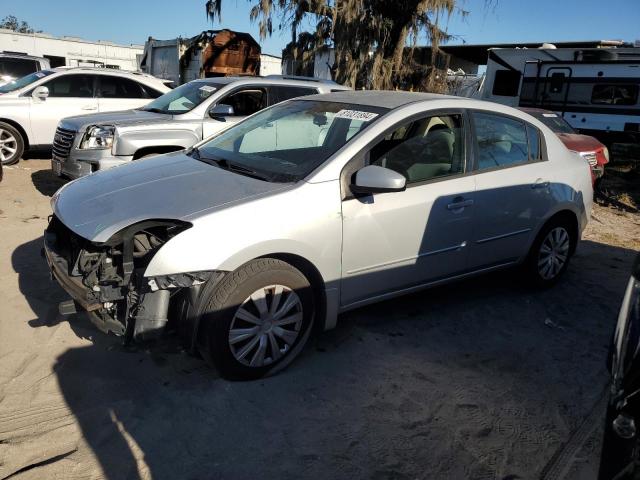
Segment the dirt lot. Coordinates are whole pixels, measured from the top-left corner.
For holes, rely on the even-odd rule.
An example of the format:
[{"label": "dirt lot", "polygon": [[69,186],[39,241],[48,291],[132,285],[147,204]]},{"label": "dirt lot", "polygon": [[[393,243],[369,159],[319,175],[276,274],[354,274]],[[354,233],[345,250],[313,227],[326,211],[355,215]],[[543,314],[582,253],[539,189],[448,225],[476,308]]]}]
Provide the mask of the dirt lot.
[{"label": "dirt lot", "polygon": [[360,309],[342,317],[338,329],[320,336],[288,370],[273,378],[249,383],[231,383],[221,380],[197,358],[189,357],[171,339],[151,349],[124,350],[116,339],[97,333],[82,315],[64,319],[57,314],[57,303],[67,298],[58,286],[50,282],[40,248],[51,196],[61,183],[50,175],[46,160],[31,160],[6,170],[0,193],[0,479],[207,479],[220,478],[443,479],[592,478],[596,469],[603,389],[607,379],[604,363],[608,343],[635,251],[640,248],[640,216],[599,206],[564,282],[549,291],[533,292],[522,286],[513,273],[497,274]]}]

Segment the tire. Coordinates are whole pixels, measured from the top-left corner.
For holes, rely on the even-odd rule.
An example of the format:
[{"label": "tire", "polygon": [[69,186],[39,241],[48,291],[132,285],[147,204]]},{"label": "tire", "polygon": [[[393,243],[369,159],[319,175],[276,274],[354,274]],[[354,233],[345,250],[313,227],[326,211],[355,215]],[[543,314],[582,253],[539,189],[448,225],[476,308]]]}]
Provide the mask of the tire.
[{"label": "tire", "polygon": [[314,298],[309,281],[301,272],[286,262],[274,259],[262,258],[250,262],[203,289],[197,310],[200,316],[201,339],[198,343],[200,352],[206,361],[218,370],[222,377],[231,380],[252,380],[276,373],[290,364],[301,352],[311,333],[314,319]]},{"label": "tire", "polygon": [[19,162],[24,152],[24,140],[20,132],[15,128],[9,124],[0,121],[0,162],[4,165],[12,165]]},{"label": "tire", "polygon": [[576,243],[575,230],[566,219],[558,218],[550,221],[542,228],[532,246],[524,266],[527,279],[533,286],[545,288],[554,285],[562,276],[568,267]]}]

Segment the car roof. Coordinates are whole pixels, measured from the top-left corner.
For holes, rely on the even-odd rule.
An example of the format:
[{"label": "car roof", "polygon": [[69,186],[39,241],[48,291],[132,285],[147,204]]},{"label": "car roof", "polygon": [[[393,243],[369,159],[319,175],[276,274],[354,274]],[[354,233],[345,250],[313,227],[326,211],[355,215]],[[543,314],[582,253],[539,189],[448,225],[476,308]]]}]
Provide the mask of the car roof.
[{"label": "car roof", "polygon": [[47,69],[48,71],[52,71],[56,73],[62,73],[71,72],[76,73],[81,72],[97,74],[113,75],[127,77],[134,77],[138,79],[165,84],[167,81],[144,72],[115,69],[99,67],[71,67],[65,66],[63,67],[58,67]]},{"label": "car roof", "polygon": [[358,104],[368,106],[375,106],[390,109],[395,109],[413,103],[422,101],[450,99],[455,100],[461,100],[463,97],[459,97],[437,94],[400,91],[353,91],[348,90],[322,95],[316,95],[304,97],[305,100],[316,100],[329,102],[348,103]]},{"label": "car roof", "polygon": [[303,77],[269,76],[262,77],[256,76],[229,76],[227,77],[215,77],[193,80],[193,82],[216,84],[222,84],[227,85],[233,83],[241,84],[266,85],[284,85],[289,86],[312,87],[316,88],[321,87],[341,90],[349,88],[328,80],[309,78]]}]

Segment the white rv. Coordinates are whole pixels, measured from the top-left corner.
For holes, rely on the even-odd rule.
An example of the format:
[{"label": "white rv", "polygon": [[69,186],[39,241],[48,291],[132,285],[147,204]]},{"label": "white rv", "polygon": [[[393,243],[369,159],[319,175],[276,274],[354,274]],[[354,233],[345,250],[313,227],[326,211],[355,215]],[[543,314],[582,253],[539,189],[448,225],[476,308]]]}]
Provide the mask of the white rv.
[{"label": "white rv", "polygon": [[619,142],[640,143],[640,48],[626,47],[590,48],[557,48],[546,43],[539,49],[516,48],[489,49],[486,76],[477,97],[515,107],[531,107],[551,110],[560,114],[576,129],[583,133],[595,136],[608,145]]}]

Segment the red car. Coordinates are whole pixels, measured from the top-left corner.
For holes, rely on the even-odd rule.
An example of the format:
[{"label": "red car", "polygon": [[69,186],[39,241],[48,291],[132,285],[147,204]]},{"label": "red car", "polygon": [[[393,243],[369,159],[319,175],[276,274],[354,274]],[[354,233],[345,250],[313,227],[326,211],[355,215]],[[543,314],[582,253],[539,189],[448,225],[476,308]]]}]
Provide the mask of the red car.
[{"label": "red car", "polygon": [[559,115],[551,111],[541,109],[529,108],[523,108],[522,110],[539,120],[555,132],[568,149],[578,153],[590,163],[592,171],[592,177],[594,184],[604,175],[604,167],[609,161],[609,153],[607,147],[593,137],[576,133],[572,126]]}]

